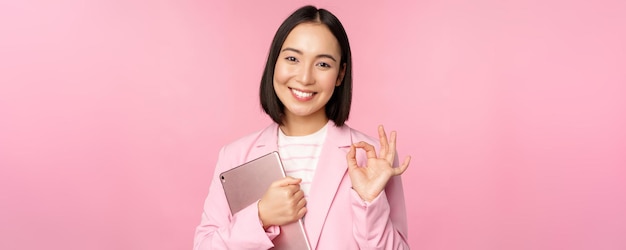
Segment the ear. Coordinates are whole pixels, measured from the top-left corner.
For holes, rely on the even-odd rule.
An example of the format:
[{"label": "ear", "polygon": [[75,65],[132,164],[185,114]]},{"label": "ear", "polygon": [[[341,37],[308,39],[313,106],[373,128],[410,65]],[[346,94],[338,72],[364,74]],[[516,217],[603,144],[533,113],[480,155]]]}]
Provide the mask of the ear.
[{"label": "ear", "polygon": [[346,69],[346,63],[342,63],[344,64],[342,65],[339,73],[338,76],[336,84],[336,87],[340,86],[343,81],[344,77],[345,77]]}]

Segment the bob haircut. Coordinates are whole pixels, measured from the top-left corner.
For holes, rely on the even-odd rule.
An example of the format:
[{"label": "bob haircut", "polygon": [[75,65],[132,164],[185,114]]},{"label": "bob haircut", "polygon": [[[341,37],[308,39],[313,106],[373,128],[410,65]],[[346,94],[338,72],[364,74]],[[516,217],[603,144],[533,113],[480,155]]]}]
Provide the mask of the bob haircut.
[{"label": "bob haircut", "polygon": [[277,96],[274,89],[273,82],[275,66],[282,46],[291,30],[301,23],[320,23],[326,25],[338,42],[341,50],[340,71],[341,73],[341,67],[345,67],[345,73],[340,85],[335,87],[333,94],[326,105],[325,110],[327,117],[331,120],[338,126],[343,126],[349,116],[352,96],[352,71],[351,52],[347,35],[342,25],[335,15],[324,9],[317,9],[316,7],[308,5],[300,8],[290,15],[281,25],[278,29],[273,39],[262,77],[260,87],[260,100],[263,110],[279,125],[283,125],[284,109],[284,105]]}]

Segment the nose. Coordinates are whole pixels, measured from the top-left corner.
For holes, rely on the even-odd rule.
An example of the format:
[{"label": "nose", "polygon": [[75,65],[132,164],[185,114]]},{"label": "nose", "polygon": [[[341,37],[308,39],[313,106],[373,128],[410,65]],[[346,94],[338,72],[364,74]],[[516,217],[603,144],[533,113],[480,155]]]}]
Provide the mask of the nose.
[{"label": "nose", "polygon": [[305,85],[310,85],[314,83],[315,83],[312,66],[304,65],[303,66],[299,71],[297,78],[297,81],[302,84]]}]

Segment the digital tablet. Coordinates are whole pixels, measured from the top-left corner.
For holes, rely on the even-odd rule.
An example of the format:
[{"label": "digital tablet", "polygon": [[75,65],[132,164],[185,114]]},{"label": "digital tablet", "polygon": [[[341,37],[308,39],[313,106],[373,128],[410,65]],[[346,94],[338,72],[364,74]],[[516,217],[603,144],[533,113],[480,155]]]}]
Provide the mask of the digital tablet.
[{"label": "digital tablet", "polygon": [[[242,209],[258,201],[268,189],[272,182],[284,178],[285,174],[283,166],[278,152],[274,151],[270,153],[248,162],[220,174],[219,178],[221,182],[232,214],[234,215]],[[272,241],[274,245],[274,249],[311,249],[303,225],[302,218],[296,222],[286,225],[280,226],[280,234]]]}]

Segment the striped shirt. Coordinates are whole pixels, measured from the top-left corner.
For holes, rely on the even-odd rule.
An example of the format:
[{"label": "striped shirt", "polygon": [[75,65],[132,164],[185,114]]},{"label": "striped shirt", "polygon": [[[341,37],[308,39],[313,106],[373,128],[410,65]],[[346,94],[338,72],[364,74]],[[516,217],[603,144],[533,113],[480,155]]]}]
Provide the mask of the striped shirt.
[{"label": "striped shirt", "polygon": [[287,136],[279,128],[278,143],[278,150],[285,169],[286,175],[289,176],[302,179],[300,186],[306,198],[308,198],[310,188],[313,179],[324,140],[325,140],[328,124],[313,134],[302,136]]}]

